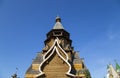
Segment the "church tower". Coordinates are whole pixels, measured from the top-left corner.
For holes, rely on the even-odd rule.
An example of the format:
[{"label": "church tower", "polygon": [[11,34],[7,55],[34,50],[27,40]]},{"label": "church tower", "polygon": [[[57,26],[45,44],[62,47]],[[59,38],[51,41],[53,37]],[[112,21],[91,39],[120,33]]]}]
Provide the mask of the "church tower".
[{"label": "church tower", "polygon": [[120,66],[116,61],[116,69],[114,68],[112,64],[107,65],[107,76],[105,77],[110,78],[120,78]]},{"label": "church tower", "polygon": [[56,17],[55,24],[53,27],[53,29],[47,33],[47,39],[44,41],[45,45],[45,46],[41,52],[37,54],[36,58],[33,61],[31,65],[28,69],[25,74],[25,78],[91,78],[89,70],[87,68],[84,63],[84,59],[83,59],[79,57],[79,53],[73,50],[75,49],[72,46],[72,40],[70,38],[70,34],[66,31],[61,23],[61,19],[60,17]]}]

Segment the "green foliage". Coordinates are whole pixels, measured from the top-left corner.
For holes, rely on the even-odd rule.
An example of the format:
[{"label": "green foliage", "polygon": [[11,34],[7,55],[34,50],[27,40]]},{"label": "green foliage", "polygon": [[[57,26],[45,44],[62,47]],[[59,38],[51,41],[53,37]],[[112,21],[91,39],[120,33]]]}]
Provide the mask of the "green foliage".
[{"label": "green foliage", "polygon": [[91,78],[91,76],[89,70],[86,70],[85,72],[86,78]]}]

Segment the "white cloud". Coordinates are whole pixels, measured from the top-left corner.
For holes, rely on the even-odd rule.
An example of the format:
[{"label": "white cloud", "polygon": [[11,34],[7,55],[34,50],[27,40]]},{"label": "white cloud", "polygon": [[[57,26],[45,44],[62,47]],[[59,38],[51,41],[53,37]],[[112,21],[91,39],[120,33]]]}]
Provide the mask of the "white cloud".
[{"label": "white cloud", "polygon": [[120,30],[119,26],[114,26],[116,25],[112,24],[108,27],[107,34],[109,39],[112,40],[116,39],[120,39]]},{"label": "white cloud", "polygon": [[120,39],[120,32],[115,32],[117,33],[110,31],[112,32],[108,33],[108,38],[111,40]]},{"label": "white cloud", "polygon": [[[92,77],[93,78],[102,78],[100,77],[104,78],[105,75],[106,77],[107,70],[107,66],[109,63],[113,63],[115,59],[119,59],[119,55],[118,55],[120,51],[120,46],[119,48],[120,44],[119,45],[120,41],[119,36],[118,34],[120,33],[116,33],[116,35],[113,35],[112,40],[107,38],[107,37],[103,39],[101,39],[101,37],[88,43],[87,45],[83,46],[83,48],[81,50],[82,53],[85,53],[81,56],[84,57],[85,57],[85,61],[87,65],[88,69],[90,69],[90,70]],[[105,36],[106,35],[102,36],[105,37]]]}]

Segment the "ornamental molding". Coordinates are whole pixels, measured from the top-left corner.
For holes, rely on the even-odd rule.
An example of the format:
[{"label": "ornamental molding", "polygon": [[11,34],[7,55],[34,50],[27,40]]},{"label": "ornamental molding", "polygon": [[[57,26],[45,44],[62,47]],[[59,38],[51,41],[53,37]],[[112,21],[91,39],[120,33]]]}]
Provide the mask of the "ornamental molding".
[{"label": "ornamental molding", "polygon": [[[60,44],[60,41],[59,41],[58,37],[55,40],[52,46],[51,47],[43,56],[43,60],[39,66],[39,71],[40,73],[34,77],[36,78],[42,75],[45,74],[41,69],[42,65],[56,52],[56,54],[58,54],[59,57],[61,58],[62,60],[65,61],[65,63],[69,66],[69,70],[66,72],[66,75],[73,76],[74,77],[76,75],[72,74],[70,72],[71,71],[71,64],[68,62],[68,56],[64,49],[62,49],[62,47],[59,45]],[[58,48],[65,54],[66,58],[63,57],[58,50]],[[51,53],[50,52],[51,52]],[[49,53],[50,53],[50,54]],[[48,54],[49,54],[49,55]],[[47,55],[48,55],[48,56]],[[47,57],[46,57],[47,56]]]}]

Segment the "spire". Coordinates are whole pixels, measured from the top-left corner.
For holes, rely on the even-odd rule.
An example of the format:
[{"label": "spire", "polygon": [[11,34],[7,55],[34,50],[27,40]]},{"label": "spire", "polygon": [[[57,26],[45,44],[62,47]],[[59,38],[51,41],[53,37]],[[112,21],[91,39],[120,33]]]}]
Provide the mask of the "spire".
[{"label": "spire", "polygon": [[61,23],[61,18],[58,16],[57,16],[55,21],[56,21],[55,25],[54,25],[53,29],[64,29]]},{"label": "spire", "polygon": [[56,22],[61,22],[61,19],[58,15],[56,18]]},{"label": "spire", "polygon": [[16,72],[12,75],[11,74],[11,78],[20,78],[16,76],[18,75],[17,74],[18,68],[16,68]]}]

